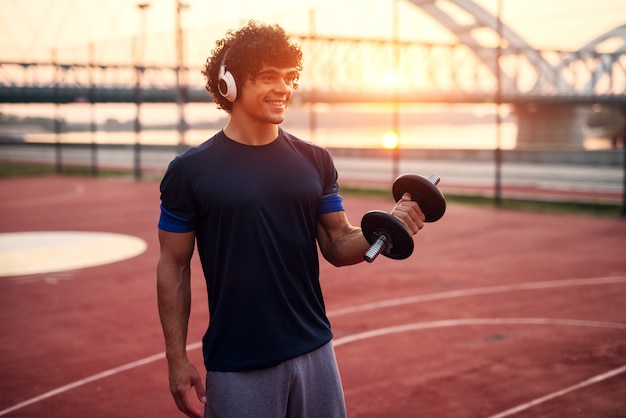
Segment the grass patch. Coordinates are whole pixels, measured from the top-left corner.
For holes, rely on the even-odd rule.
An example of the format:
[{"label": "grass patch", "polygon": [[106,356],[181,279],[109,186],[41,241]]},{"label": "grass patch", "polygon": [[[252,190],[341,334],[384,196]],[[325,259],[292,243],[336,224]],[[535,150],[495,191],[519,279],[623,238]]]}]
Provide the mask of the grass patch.
[{"label": "grass patch", "polygon": [[[37,163],[8,162],[4,161],[0,161],[0,178],[5,178],[28,177],[59,174],[73,176],[94,176],[91,167],[81,166],[64,165],[59,173],[56,166],[51,164]],[[107,169],[99,168],[95,176],[98,177],[127,177],[133,175],[132,171],[125,169]]]},{"label": "grass patch", "polygon": [[[497,207],[502,209],[546,213],[553,213],[587,215],[610,217],[618,217],[622,216],[622,208],[620,204],[608,202],[555,201],[536,199],[501,198],[499,205]],[[487,206],[496,207],[496,203],[494,198],[482,196],[462,195],[452,195],[446,194],[446,201],[452,203],[464,204],[476,206]]]},{"label": "grass patch", "polygon": [[344,196],[350,196],[367,198],[384,199],[391,199],[392,195],[390,190],[386,190],[382,188],[364,188],[349,186],[340,186],[340,194]]},{"label": "grass patch", "polygon": [[[499,206],[496,206],[495,198],[484,196],[446,193],[445,196],[447,204],[459,204],[482,207],[497,207],[501,209],[545,213],[556,213],[565,214],[586,215],[602,217],[622,217],[622,208],[620,204],[608,202],[552,201],[537,199],[501,198]],[[342,195],[381,199],[391,199],[391,190],[371,188],[342,187],[341,190]]]}]

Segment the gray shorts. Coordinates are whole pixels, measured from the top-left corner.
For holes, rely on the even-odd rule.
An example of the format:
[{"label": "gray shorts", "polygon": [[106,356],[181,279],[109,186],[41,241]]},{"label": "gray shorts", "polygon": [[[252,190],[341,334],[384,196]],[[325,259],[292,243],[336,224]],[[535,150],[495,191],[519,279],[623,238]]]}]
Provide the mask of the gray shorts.
[{"label": "gray shorts", "polygon": [[331,341],[317,350],[286,361],[274,367],[260,370],[241,372],[207,372],[206,387],[207,393],[204,418],[224,417],[243,418],[251,417],[258,418],[276,418],[287,417],[310,418],[314,417],[327,418],[346,418],[345,400],[332,343]]}]

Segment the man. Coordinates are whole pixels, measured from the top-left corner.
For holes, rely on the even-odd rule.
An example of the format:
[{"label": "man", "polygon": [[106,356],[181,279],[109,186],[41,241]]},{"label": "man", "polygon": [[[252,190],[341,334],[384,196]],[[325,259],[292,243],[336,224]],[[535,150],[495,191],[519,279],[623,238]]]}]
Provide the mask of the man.
[{"label": "man", "polygon": [[[159,223],[160,257],[157,270],[158,305],[165,339],[171,392],[179,409],[192,418],[203,416],[192,392],[204,403],[204,417],[311,417],[345,417],[345,404],[319,281],[318,246],[324,258],[336,266],[359,263],[369,246],[360,229],[349,223],[338,192],[337,173],[330,155],[325,149],[296,138],[279,128],[297,83],[302,60],[300,47],[292,43],[281,27],[251,22],[237,31],[229,31],[224,39],[218,41],[203,70],[210,91],[218,106],[230,115],[227,125],[209,140],[173,159],[161,184],[161,216]],[[208,290],[210,322],[203,339],[206,391],[199,373],[189,360],[185,350],[190,306],[190,261],[196,243]],[[424,216],[417,204],[406,194],[395,206],[391,213],[404,222],[412,235],[422,228]]]}]

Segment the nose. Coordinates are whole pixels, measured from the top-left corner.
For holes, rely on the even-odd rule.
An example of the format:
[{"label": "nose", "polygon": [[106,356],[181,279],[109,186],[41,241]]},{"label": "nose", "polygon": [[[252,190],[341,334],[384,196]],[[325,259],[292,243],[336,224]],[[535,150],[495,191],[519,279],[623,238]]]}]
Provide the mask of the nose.
[{"label": "nose", "polygon": [[292,86],[290,82],[283,78],[279,78],[274,87],[275,91],[284,93],[288,93],[292,91]]}]

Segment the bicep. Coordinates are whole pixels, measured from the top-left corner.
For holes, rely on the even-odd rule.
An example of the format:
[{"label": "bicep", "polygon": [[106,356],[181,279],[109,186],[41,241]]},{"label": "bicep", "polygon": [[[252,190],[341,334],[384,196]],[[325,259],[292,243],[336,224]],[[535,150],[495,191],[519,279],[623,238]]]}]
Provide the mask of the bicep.
[{"label": "bicep", "polygon": [[319,216],[317,225],[318,231],[318,239],[329,240],[331,241],[338,238],[346,231],[351,229],[352,225],[350,224],[344,211],[338,211],[324,214]]},{"label": "bicep", "polygon": [[321,252],[325,259],[337,266],[342,265],[354,264],[363,260],[362,255],[366,250],[368,245],[359,228],[350,223],[344,211],[336,211],[319,216],[317,226],[317,237]]},{"label": "bicep", "polygon": [[[195,236],[194,232],[178,233],[169,232],[159,229],[159,239],[161,250],[157,266],[157,291],[159,302],[160,310],[166,312],[174,306],[178,304],[178,298],[189,294],[190,268],[190,261],[193,254]],[[182,288],[183,293],[179,293]],[[189,297],[184,296],[185,300]]]},{"label": "bicep", "polygon": [[170,263],[181,266],[189,264],[190,261],[193,254],[195,242],[195,231],[181,233],[175,232],[169,232],[159,228],[158,234],[160,246],[160,260],[163,262]]}]

